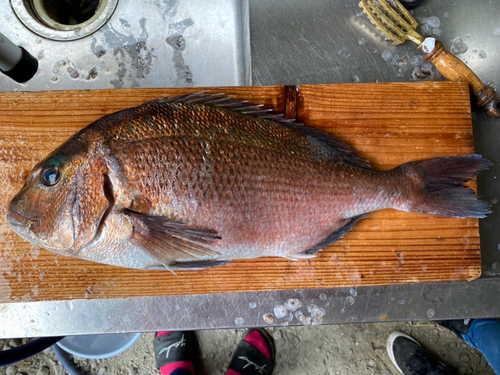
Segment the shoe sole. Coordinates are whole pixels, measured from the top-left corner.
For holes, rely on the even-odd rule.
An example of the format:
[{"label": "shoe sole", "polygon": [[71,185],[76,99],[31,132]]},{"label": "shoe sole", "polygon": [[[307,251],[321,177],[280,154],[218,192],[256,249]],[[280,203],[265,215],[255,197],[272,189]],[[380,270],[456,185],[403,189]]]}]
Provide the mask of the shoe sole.
[{"label": "shoe sole", "polygon": [[388,355],[391,360],[391,361],[401,374],[405,375],[404,374],[396,362],[393,350],[393,345],[395,340],[399,337],[403,337],[407,338],[416,343],[420,345],[416,340],[409,336],[403,333],[398,331],[393,331],[389,336],[386,343],[386,347]]}]

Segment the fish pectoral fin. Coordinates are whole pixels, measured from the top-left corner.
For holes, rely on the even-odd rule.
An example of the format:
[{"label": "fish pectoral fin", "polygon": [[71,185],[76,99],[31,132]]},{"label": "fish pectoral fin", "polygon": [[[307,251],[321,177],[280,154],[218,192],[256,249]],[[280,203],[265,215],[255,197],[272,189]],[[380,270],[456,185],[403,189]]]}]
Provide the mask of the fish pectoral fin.
[{"label": "fish pectoral fin", "polygon": [[183,270],[187,271],[198,270],[220,266],[226,265],[230,260],[200,260],[198,261],[189,261],[175,262],[169,265],[169,268],[173,270]]},{"label": "fish pectoral fin", "polygon": [[173,221],[161,216],[154,216],[144,215],[127,209],[124,214],[129,218],[133,225],[133,231],[130,239],[138,246],[151,254],[162,263],[170,267],[170,263],[176,259],[196,258],[202,256],[220,255],[219,253],[207,247],[221,238],[212,229],[195,228],[181,222]]},{"label": "fish pectoral fin", "polygon": [[319,243],[316,245],[298,254],[313,255],[321,250],[325,247],[330,245],[334,243],[342,237],[353,228],[356,223],[367,216],[367,214],[361,214],[363,215],[356,216],[349,219],[346,219],[344,224],[341,228],[336,230]]}]

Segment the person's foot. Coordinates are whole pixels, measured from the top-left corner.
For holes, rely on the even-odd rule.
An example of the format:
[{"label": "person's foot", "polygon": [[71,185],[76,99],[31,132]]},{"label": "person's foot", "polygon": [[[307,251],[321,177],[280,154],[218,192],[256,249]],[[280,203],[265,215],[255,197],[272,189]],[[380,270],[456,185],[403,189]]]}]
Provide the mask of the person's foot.
[{"label": "person's foot", "polygon": [[270,375],[273,371],[275,359],[275,347],[273,338],[263,329],[252,329],[248,331],[236,350],[230,363],[226,375]]},{"label": "person's foot", "polygon": [[179,331],[177,332],[158,332],[156,337],[153,342],[154,346],[154,350],[157,367],[160,371],[162,375],[195,375],[193,363],[194,355],[194,343],[195,337],[193,331]]},{"label": "person's foot", "polygon": [[474,319],[460,319],[458,320],[436,320],[435,323],[447,328],[452,331],[455,335],[461,339],[463,339],[462,335],[468,334],[467,333],[473,320]]},{"label": "person's foot", "polygon": [[401,332],[396,331],[391,333],[387,341],[387,352],[392,362],[400,372],[401,374],[408,375],[452,375],[452,373],[441,363],[432,357],[432,355],[415,340],[409,336]]}]

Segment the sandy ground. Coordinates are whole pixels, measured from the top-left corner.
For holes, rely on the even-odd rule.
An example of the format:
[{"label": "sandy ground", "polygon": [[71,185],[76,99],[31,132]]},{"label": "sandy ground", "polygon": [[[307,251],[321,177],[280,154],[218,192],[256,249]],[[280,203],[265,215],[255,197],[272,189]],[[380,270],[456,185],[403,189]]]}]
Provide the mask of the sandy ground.
[{"label": "sandy ground", "polygon": [[[370,374],[397,375],[397,371],[388,358],[385,347],[387,337],[393,330],[399,330],[412,336],[436,354],[439,359],[448,364],[460,375],[471,374],[495,375],[493,371],[479,352],[471,348],[462,340],[456,337],[449,331],[432,323],[376,323],[326,326],[273,328],[268,330],[274,335],[277,349],[277,364],[273,374],[300,375],[312,375],[351,374],[366,375]],[[159,374],[154,365],[152,340],[155,334],[147,333],[129,350],[115,357],[101,360],[90,360],[71,357],[83,374],[118,375]],[[201,352],[198,359],[202,374],[218,375],[223,374],[239,341],[246,330],[197,331]],[[0,368],[0,374],[13,375],[40,375],[67,374],[50,348],[44,352],[27,360],[7,367]],[[21,344],[21,340],[0,340],[0,347],[7,348]]]}]

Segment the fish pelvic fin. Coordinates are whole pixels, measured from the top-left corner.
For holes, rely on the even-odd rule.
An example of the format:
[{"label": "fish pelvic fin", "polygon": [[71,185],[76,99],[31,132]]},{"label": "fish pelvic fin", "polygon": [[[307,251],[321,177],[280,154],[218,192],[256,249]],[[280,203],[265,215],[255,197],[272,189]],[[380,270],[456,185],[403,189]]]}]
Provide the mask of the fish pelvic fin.
[{"label": "fish pelvic fin", "polygon": [[456,157],[446,157],[412,162],[404,164],[396,168],[393,172],[402,173],[404,179],[413,182],[410,195],[400,207],[393,207],[400,210],[411,212],[419,212],[459,218],[483,218],[491,211],[491,207],[487,202],[477,199],[476,193],[471,189],[463,185],[478,175],[480,171],[487,169],[492,163],[480,155],[473,154]]},{"label": "fish pelvic fin", "polygon": [[300,254],[306,256],[310,256],[315,254],[320,251],[324,248],[334,243],[341,238],[354,227],[357,222],[364,218],[369,214],[363,214],[345,220],[344,225],[339,229],[329,235],[318,244],[306,250],[301,252]]},{"label": "fish pelvic fin", "polygon": [[168,268],[177,259],[195,259],[202,256],[212,256],[217,257],[219,253],[209,248],[209,245],[221,239],[216,232],[210,229],[196,228],[184,223],[170,220],[164,217],[146,215],[129,210],[125,210],[125,215],[129,218],[133,225],[133,231],[130,240],[138,246],[154,256],[162,264]]}]

